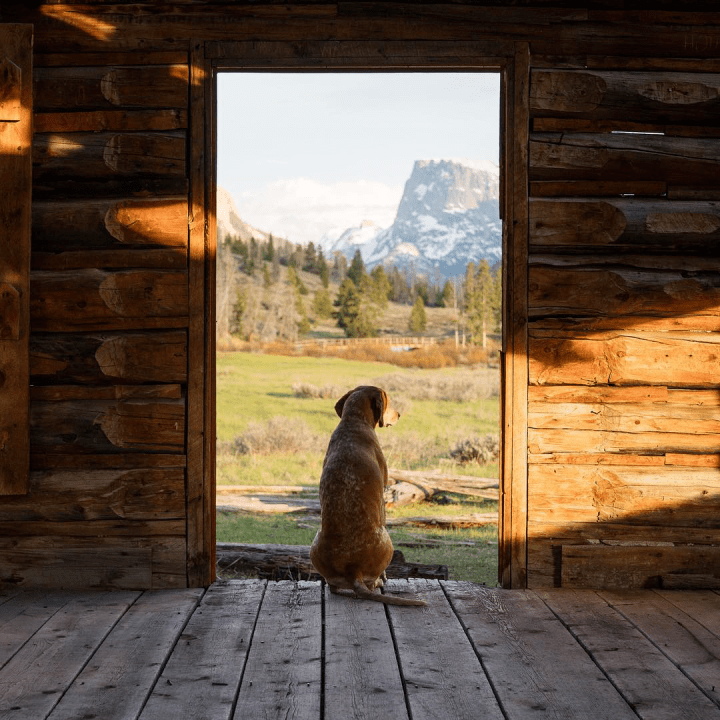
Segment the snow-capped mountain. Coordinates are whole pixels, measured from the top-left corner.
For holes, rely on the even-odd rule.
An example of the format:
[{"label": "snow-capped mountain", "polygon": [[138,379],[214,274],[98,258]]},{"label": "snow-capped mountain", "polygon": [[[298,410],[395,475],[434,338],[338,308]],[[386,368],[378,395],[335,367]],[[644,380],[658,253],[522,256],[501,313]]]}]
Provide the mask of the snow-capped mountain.
[{"label": "snow-capped mountain", "polygon": [[361,227],[348,229],[333,241],[324,245],[328,255],[339,249],[350,258],[358,247],[368,268],[381,263],[389,266],[396,265],[401,268],[412,264],[418,273],[432,274],[436,272],[445,277],[461,275],[470,261],[477,262],[485,257],[492,266],[501,260],[501,223],[499,217],[499,175],[497,166],[489,162],[476,164],[460,160],[422,160],[416,162],[404,190],[393,226],[373,233],[372,223],[364,223]]},{"label": "snow-capped mountain", "polygon": [[358,226],[352,227],[343,231],[337,230],[330,231],[320,241],[323,251],[330,258],[334,252],[339,251],[351,258],[359,248],[364,257],[370,253],[374,247],[374,238],[383,230],[370,220],[365,220]]}]

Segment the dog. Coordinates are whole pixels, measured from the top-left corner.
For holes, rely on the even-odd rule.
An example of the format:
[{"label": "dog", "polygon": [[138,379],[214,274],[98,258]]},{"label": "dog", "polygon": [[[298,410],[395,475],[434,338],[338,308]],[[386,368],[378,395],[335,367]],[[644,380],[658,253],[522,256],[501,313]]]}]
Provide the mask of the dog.
[{"label": "dog", "polygon": [[337,594],[340,589],[352,589],[356,597],[394,605],[425,606],[425,601],[385,595],[372,592],[383,585],[385,571],[393,556],[393,545],[385,526],[384,489],[388,482],[387,465],[374,428],[391,426],[401,415],[390,406],[387,394],[380,388],[372,386],[359,386],[347,393],[336,402],[335,411],[341,419],[330,439],[323,465],[320,483],[321,525],[310,548],[310,558],[315,568],[325,579],[331,592]]}]

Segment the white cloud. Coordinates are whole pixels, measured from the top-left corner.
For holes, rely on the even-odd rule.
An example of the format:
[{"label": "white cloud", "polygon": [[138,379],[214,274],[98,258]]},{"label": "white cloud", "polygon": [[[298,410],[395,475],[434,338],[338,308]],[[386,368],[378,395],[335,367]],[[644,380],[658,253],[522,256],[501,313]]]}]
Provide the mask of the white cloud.
[{"label": "white cloud", "polygon": [[239,193],[237,202],[241,218],[255,227],[298,243],[318,242],[326,233],[337,230],[338,234],[347,228],[358,225],[364,220],[370,220],[380,227],[388,227],[394,220],[403,190],[402,185],[392,186],[378,181],[344,181],[333,183],[324,183],[303,177],[273,181],[261,191]]}]

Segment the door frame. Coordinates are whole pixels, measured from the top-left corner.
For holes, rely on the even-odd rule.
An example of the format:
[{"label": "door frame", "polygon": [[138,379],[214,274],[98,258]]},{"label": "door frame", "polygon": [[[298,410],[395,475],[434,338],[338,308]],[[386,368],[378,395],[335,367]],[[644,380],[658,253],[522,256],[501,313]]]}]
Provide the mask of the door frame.
[{"label": "door frame", "polygon": [[529,46],[526,42],[366,41],[260,42],[200,41],[193,42],[190,54],[189,174],[190,322],[188,345],[187,535],[188,585],[205,587],[215,579],[215,444],[216,440],[215,373],[216,151],[217,73],[222,72],[500,72],[501,78],[500,159],[500,205],[503,230],[503,321],[501,363],[501,417],[500,501],[498,515],[499,581],[504,588],[525,588],[527,583],[527,431],[528,365],[527,340],[529,65]]}]

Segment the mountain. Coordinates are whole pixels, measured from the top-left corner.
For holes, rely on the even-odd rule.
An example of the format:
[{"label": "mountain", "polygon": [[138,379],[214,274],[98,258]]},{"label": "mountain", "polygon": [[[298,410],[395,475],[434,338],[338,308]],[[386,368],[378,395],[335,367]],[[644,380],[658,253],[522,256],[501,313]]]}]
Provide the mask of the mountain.
[{"label": "mountain", "polygon": [[224,240],[227,235],[239,236],[244,243],[248,243],[251,237],[258,241],[266,242],[269,234],[259,230],[242,221],[231,195],[225,188],[218,186],[216,191],[217,236],[219,241]]},{"label": "mountain", "polygon": [[403,193],[393,226],[373,233],[371,222],[347,230],[333,241],[323,244],[328,255],[339,249],[349,257],[359,248],[367,267],[382,264],[401,268],[411,266],[419,273],[449,277],[463,275],[469,261],[477,262],[485,257],[492,266],[501,260],[501,223],[499,217],[499,169],[490,162],[475,164],[458,160],[417,160]]}]

